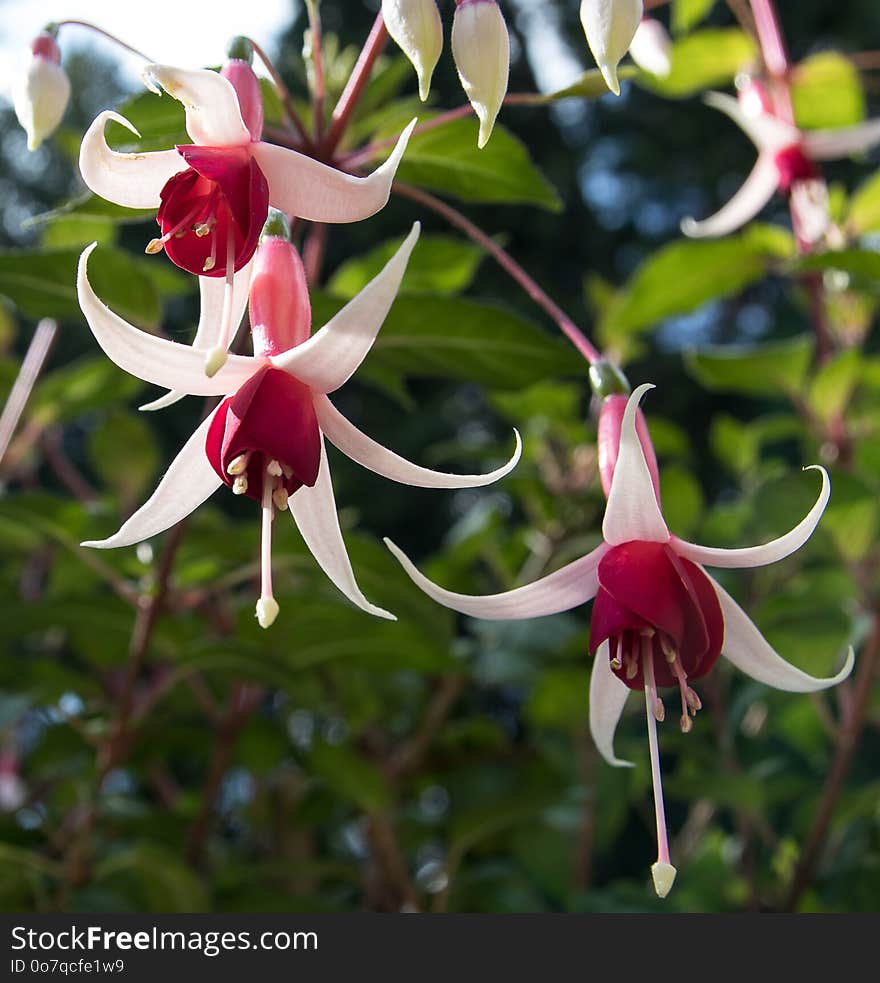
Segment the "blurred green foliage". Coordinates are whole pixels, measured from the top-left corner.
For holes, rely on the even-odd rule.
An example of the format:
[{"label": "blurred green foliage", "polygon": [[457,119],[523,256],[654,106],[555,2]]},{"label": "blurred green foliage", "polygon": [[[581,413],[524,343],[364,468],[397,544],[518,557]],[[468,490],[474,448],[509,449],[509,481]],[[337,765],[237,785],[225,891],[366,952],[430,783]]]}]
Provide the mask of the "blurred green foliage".
[{"label": "blurred green foliage", "polygon": [[[776,693],[721,664],[699,688],[705,707],[691,735],[660,729],[677,885],[665,903],[654,899],[647,878],[654,848],[651,780],[640,713],[626,712],[617,749],[635,768],[615,771],[599,760],[587,732],[588,610],[511,623],[461,619],[419,593],[380,542],[386,534],[407,549],[433,579],[454,590],[487,594],[535,579],[597,545],[604,502],[596,469],[595,426],[583,362],[478,248],[413,202],[397,197],[369,223],[332,229],[312,311],[320,326],[375,273],[415,218],[427,225],[398,298],[363,369],[338,395],[341,408],[375,438],[425,465],[469,472],[496,466],[509,454],[512,425],[524,435],[523,461],[498,487],[451,493],[394,486],[331,452],[338,506],[357,577],[367,597],[399,615],[393,624],[352,608],[323,576],[290,523],[276,522],[275,584],[282,615],[267,633],[253,620],[260,536],[256,509],[221,490],[182,529],[135,548],[91,553],[77,544],[110,533],[145,497],[204,409],[196,399],[149,417],[134,408],[155,393],[101,357],[77,307],[73,274],[81,247],[100,241],[89,270],[98,296],[141,327],[187,342],[196,318],[194,284],[161,257],[142,257],[153,220],[85,196],[70,176],[83,126],[114,96],[114,83],[96,91],[84,56],[67,63],[80,97],[53,146],[25,161],[22,137],[4,144],[4,177],[21,208],[3,213],[8,245],[0,255],[0,401],[10,392],[37,317],[56,316],[62,328],[0,470],[0,906],[9,910],[136,911],[401,909],[468,911],[727,911],[784,907],[853,703],[853,685],[813,697]],[[753,165],[753,150],[697,100],[754,64],[755,46],[720,2],[675,0],[673,73],[666,81],[636,74],[619,102],[601,96],[594,72],[531,105],[505,108],[488,148],[475,150],[475,123],[461,118],[414,137],[398,176],[461,207],[509,250],[638,381],[657,382],[645,405],[659,455],[665,514],[674,533],[723,547],[763,542],[791,527],[811,507],[817,481],[800,466],[820,462],[831,468],[834,496],[818,531],[797,555],[765,569],[725,573],[722,580],[784,656],[811,673],[831,673],[849,643],[863,655],[878,639],[880,360],[876,340],[880,179],[865,163],[833,166],[841,249],[798,259],[781,206],[768,209],[763,222],[720,241],[683,241],[676,230],[682,214],[709,212]],[[876,910],[880,902],[880,694],[873,688],[858,746],[799,907],[804,910]],[[856,3],[846,15],[817,2],[783,18],[798,65],[792,84],[801,126],[843,126],[877,110],[875,94],[843,54],[880,29],[874,5]],[[389,47],[347,135],[352,148],[395,134],[417,109],[410,66]],[[329,105],[344,85],[374,14],[365,6],[324,2]],[[121,107],[144,140],[120,128],[108,135],[125,149],[165,147],[184,137],[177,102],[138,93]],[[834,357],[818,359],[802,273],[822,278]],[[308,122],[300,18],[282,41],[280,63]],[[510,91],[533,91],[524,16],[509,16],[518,44]],[[554,5],[563,37],[587,68],[574,4]],[[438,69],[433,109],[462,100],[447,58]],[[152,598],[165,600],[141,660],[130,662]],[[280,126],[280,105],[267,85],[267,120]]]}]

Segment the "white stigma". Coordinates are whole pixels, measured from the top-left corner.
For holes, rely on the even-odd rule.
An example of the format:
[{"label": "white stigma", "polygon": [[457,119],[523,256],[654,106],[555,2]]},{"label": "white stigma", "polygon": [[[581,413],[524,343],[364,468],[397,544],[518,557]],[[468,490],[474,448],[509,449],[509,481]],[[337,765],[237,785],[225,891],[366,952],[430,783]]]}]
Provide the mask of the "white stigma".
[{"label": "white stigma", "polygon": [[670,891],[674,883],[677,871],[675,867],[669,863],[657,860],[652,866],[651,871],[656,893],[661,898],[665,898]]},{"label": "white stigma", "polygon": [[225,348],[220,346],[216,346],[207,352],[205,362],[205,373],[209,378],[214,376],[223,366],[226,362],[228,358],[228,354]]},{"label": "white stigma", "polygon": [[273,597],[261,597],[256,604],[256,617],[261,628],[266,629],[270,627],[275,621],[280,610],[278,603]]}]

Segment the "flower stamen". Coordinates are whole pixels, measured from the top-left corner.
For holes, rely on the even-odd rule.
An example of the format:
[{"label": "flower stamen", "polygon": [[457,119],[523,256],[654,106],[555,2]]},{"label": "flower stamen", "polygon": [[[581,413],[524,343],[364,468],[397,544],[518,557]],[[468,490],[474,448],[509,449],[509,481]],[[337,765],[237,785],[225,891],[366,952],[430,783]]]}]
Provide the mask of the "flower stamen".
[{"label": "flower stamen", "polygon": [[245,473],[248,467],[251,455],[249,451],[238,455],[230,462],[226,469],[228,474],[234,476],[240,475]]}]

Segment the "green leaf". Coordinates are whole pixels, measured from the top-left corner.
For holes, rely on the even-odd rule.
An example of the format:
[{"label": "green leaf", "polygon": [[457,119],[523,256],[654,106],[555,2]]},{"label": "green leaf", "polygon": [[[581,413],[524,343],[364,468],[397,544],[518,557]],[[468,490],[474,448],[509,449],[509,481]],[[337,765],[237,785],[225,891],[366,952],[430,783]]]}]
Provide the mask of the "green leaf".
[{"label": "green leaf", "polygon": [[93,467],[107,485],[121,495],[124,501],[133,501],[152,479],[159,467],[159,456],[152,430],[141,416],[119,410],[108,415],[100,427],[91,432],[89,442],[90,459]]},{"label": "green leaf", "polygon": [[41,240],[44,247],[48,249],[60,249],[73,246],[82,247],[94,241],[111,245],[116,241],[118,229],[115,223],[107,219],[86,217],[78,215],[61,215],[45,227]]},{"label": "green leaf", "polygon": [[835,51],[824,51],[811,56],[798,64],[794,69],[791,90],[796,122],[801,129],[837,128],[857,124],[864,119],[866,110],[865,99],[858,71],[849,59]]},{"label": "green leaf", "polygon": [[747,347],[734,346],[711,348],[689,352],[686,356],[686,365],[691,375],[709,390],[729,391],[764,397],[778,389],[786,393],[798,393],[805,379],[814,353],[814,341],[811,335],[803,335],[788,340]]},{"label": "green leaf", "polygon": [[643,73],[637,78],[640,84],[666,97],[682,98],[731,81],[745,65],[753,59],[756,53],[755,43],[744,31],[735,28],[715,29],[707,28],[693,33],[675,41],[672,45],[670,74],[664,78]]},{"label": "green leaf", "polygon": [[842,250],[811,254],[800,258],[789,267],[789,272],[796,274],[808,272],[834,270],[846,273],[864,287],[880,289],[880,252],[866,249],[846,249]]},{"label": "green leaf", "polygon": [[589,675],[586,669],[565,668],[547,669],[539,676],[530,696],[525,713],[534,725],[567,729],[575,727],[583,723],[585,702],[589,689]]},{"label": "green leaf", "polygon": [[558,194],[532,161],[524,144],[502,126],[496,124],[491,140],[481,151],[476,144],[478,125],[473,119],[460,119],[416,135],[411,140],[398,172],[398,178],[402,181],[452,195],[462,200],[471,202],[532,204],[556,212],[561,211],[562,204]]},{"label": "green leaf", "polygon": [[311,770],[326,781],[337,794],[351,800],[366,812],[380,812],[388,808],[392,800],[391,792],[382,771],[373,763],[348,746],[319,743],[313,747],[308,759]]},{"label": "green leaf", "polygon": [[[583,374],[583,362],[574,350],[515,314],[497,305],[458,298],[404,295],[397,298],[359,375],[380,385],[390,376],[432,377],[479,383],[490,388],[512,389],[526,386],[553,376]],[[341,307],[339,299],[316,293],[311,296],[315,323],[324,323]]]},{"label": "green leaf", "polygon": [[861,352],[857,349],[849,349],[837,355],[819,369],[811,383],[808,396],[808,404],[818,418],[826,422],[843,414],[861,378],[863,366]]},{"label": "green leaf", "polygon": [[848,228],[855,237],[868,232],[880,230],[880,170],[879,170],[859,186],[850,198],[849,207],[846,223]]},{"label": "green leaf", "polygon": [[96,868],[94,874],[97,884],[111,886],[130,901],[134,910],[154,912],[205,912],[209,907],[207,894],[199,878],[171,851],[152,843],[146,842],[133,847],[128,847],[104,859]]},{"label": "green leaf", "polygon": [[[61,319],[82,319],[77,299],[75,283],[79,249],[44,251],[8,251],[0,254],[0,293],[6,296],[27,316],[37,318],[46,316]],[[89,278],[96,295],[124,318],[142,326],[155,325],[161,314],[159,298],[153,282],[126,253],[106,247],[99,247],[89,260]]]},{"label": "green leaf", "polygon": [[118,110],[119,114],[129,121],[140,134],[140,139],[120,124],[112,121],[106,128],[106,140],[113,149],[124,151],[147,151],[170,148],[177,144],[186,144],[192,142],[185,128],[185,111],[181,102],[167,94],[157,95],[147,90],[124,102]]},{"label": "green leaf", "polygon": [[794,244],[787,232],[771,226],[753,225],[738,235],[716,240],[678,240],[657,251],[638,269],[618,294],[616,301],[605,308],[600,326],[600,337],[609,341],[652,327],[663,318],[692,311],[712,299],[736,293],[765,275],[773,262],[793,254]]},{"label": "green leaf", "polygon": [[[562,89],[546,95],[537,94],[533,97],[525,98],[520,97],[523,104],[536,105],[546,105],[567,98],[576,97],[590,99],[600,98],[610,92],[601,73],[597,68],[588,71],[572,84]],[[619,66],[618,77],[621,82],[635,78],[639,75],[639,69],[629,65]]]},{"label": "green leaf", "polygon": [[699,23],[706,18],[714,5],[715,0],[672,0],[671,15],[671,26],[675,34],[688,32]]},{"label": "green leaf", "polygon": [[125,373],[103,356],[80,359],[53,371],[41,379],[35,390],[31,405],[32,410],[44,423],[57,422],[74,419],[89,411],[121,403],[142,388],[143,383],[135,377]]},{"label": "green leaf", "polygon": [[703,509],[704,501],[701,487],[692,474],[683,468],[673,465],[666,465],[660,473],[662,499],[664,516],[669,527],[679,535],[688,536],[695,530]]},{"label": "green leaf", "polygon": [[[484,255],[482,250],[468,242],[451,237],[451,236],[421,236],[412,254],[400,288],[401,293],[427,293],[454,294],[465,290],[470,284]],[[381,244],[365,254],[349,260],[337,269],[327,285],[328,292],[341,297],[352,298],[377,274],[400,246],[400,239],[394,239]]]}]

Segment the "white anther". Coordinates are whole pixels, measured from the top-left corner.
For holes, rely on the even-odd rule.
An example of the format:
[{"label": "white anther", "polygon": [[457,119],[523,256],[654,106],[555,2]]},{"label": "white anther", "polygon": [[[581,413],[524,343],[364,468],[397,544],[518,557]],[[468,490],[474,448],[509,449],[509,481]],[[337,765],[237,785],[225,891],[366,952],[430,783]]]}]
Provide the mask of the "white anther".
[{"label": "white anther", "polygon": [[275,460],[271,460],[268,464],[266,469],[268,474],[274,477],[280,477],[283,472],[280,464]]},{"label": "white anther", "polygon": [[144,249],[146,254],[153,255],[161,252],[164,248],[164,241],[160,238],[153,238]]},{"label": "white anther", "polygon": [[248,481],[246,475],[242,474],[235,478],[233,483],[232,490],[235,495],[242,495],[246,493],[248,488]]},{"label": "white anther", "polygon": [[272,499],[276,509],[282,511],[288,508],[289,495],[285,488],[279,487],[272,492]]},{"label": "white anther", "polygon": [[247,470],[250,457],[250,452],[244,452],[233,459],[227,467],[227,474],[234,476],[242,474]]}]

